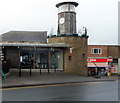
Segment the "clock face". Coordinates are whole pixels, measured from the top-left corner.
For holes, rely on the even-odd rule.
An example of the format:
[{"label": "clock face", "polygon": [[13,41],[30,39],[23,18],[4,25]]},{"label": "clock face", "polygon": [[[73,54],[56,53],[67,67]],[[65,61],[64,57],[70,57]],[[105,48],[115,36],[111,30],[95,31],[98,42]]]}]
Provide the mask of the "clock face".
[{"label": "clock face", "polygon": [[63,24],[65,21],[65,19],[64,18],[60,18],[59,22],[61,23],[59,24]]}]

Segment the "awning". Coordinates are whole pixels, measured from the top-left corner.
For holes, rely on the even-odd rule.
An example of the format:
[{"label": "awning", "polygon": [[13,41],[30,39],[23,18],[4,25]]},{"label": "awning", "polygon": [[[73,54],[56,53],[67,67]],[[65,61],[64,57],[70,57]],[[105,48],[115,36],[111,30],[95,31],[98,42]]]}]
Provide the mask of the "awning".
[{"label": "awning", "polygon": [[101,67],[110,67],[105,63],[98,63],[88,62],[87,65],[87,67],[94,67],[92,68]]},{"label": "awning", "polygon": [[27,53],[34,52],[38,53],[36,52],[41,53],[47,52],[45,53],[50,52],[55,52],[53,51],[57,52],[59,50],[48,48],[38,48],[26,47],[21,47],[20,50],[21,53]]},{"label": "awning", "polygon": [[95,63],[87,63],[87,67],[97,67],[93,64]]},{"label": "awning", "polygon": [[70,46],[64,43],[59,43],[47,44],[48,43],[44,44],[42,43],[38,43],[24,42],[0,42],[0,46],[21,46],[19,47],[23,46],[34,47],[58,47],[56,48],[61,47],[68,47]]}]

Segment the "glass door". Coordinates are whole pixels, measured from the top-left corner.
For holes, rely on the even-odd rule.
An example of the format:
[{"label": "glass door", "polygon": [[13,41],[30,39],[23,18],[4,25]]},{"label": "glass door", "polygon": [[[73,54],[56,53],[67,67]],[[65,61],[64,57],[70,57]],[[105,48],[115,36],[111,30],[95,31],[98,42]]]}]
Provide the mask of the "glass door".
[{"label": "glass door", "polygon": [[41,66],[40,64],[41,68],[42,69],[48,69],[48,53],[40,53],[40,62]]},{"label": "glass door", "polygon": [[35,57],[36,57],[36,62],[35,60],[36,64],[35,62],[35,68],[38,69],[48,69],[48,53],[37,53]]},{"label": "glass door", "polygon": [[33,54],[27,53],[21,53],[20,58],[20,66],[25,69],[27,69],[31,67],[32,69],[33,65]]}]

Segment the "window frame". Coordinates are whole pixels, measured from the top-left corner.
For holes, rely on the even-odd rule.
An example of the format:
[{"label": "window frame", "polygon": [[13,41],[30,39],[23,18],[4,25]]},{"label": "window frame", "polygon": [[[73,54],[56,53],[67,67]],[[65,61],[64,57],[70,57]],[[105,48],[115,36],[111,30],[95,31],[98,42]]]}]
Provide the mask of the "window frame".
[{"label": "window frame", "polygon": [[[91,50],[91,54],[98,54],[102,54],[102,48],[92,48]],[[95,53],[95,49],[99,51],[96,53]]]}]

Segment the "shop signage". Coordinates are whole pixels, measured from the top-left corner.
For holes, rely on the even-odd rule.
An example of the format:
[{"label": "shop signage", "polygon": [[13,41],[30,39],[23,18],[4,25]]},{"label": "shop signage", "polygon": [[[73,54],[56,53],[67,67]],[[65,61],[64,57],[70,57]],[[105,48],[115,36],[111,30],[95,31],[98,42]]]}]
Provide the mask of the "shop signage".
[{"label": "shop signage", "polygon": [[111,58],[110,56],[108,59],[108,62],[112,62],[113,60],[112,56]]},{"label": "shop signage", "polygon": [[112,62],[114,60],[111,58],[106,59],[102,59],[94,58],[96,59],[90,58],[88,58],[87,61],[90,62]]},{"label": "shop signage", "polygon": [[110,67],[110,72],[112,73],[116,72],[116,68],[115,70],[116,67],[114,66],[112,67]]}]

